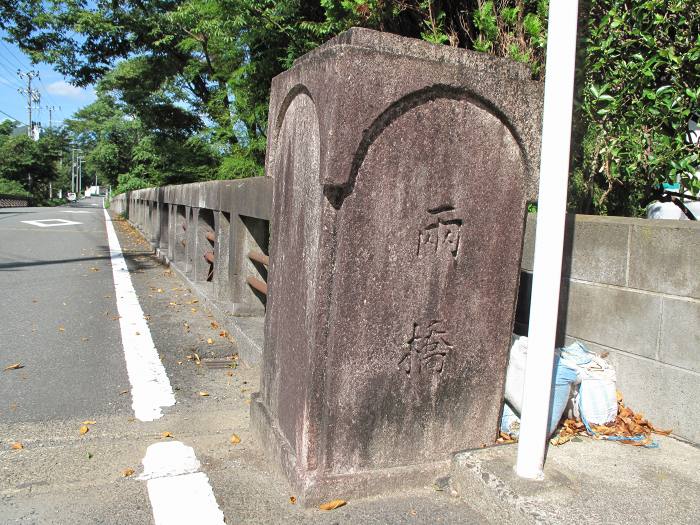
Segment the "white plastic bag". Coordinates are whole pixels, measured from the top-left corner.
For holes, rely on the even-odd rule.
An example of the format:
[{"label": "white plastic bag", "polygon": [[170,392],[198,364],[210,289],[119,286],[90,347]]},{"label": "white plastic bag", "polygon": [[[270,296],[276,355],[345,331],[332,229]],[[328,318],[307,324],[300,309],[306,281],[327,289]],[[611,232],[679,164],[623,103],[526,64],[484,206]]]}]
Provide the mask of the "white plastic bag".
[{"label": "white plastic bag", "polygon": [[586,348],[584,344],[577,341],[561,350],[562,360],[566,365],[576,369],[581,382],[573,405],[575,417],[580,418],[590,424],[601,425],[616,420],[618,408],[616,389],[616,377],[615,370],[602,358]]},{"label": "white plastic bag", "polygon": [[525,369],[527,358],[527,353],[528,337],[513,335],[507,371],[505,387],[505,399],[515,411],[519,415],[522,410],[522,401],[524,386]]},{"label": "white plastic bag", "polygon": [[[524,389],[525,370],[528,348],[528,338],[523,336],[513,336],[506,379],[505,394],[506,405],[505,405],[501,424],[509,428],[515,415],[519,424],[518,414],[521,414]],[[548,431],[551,435],[557,427],[569,400],[572,385],[578,381],[576,371],[570,367],[565,365],[560,356],[560,352],[557,348],[555,351],[552,375],[552,390],[550,400],[550,410],[548,424]],[[502,430],[507,433],[514,434],[514,432]],[[512,407],[513,411],[509,409],[508,404]]]}]

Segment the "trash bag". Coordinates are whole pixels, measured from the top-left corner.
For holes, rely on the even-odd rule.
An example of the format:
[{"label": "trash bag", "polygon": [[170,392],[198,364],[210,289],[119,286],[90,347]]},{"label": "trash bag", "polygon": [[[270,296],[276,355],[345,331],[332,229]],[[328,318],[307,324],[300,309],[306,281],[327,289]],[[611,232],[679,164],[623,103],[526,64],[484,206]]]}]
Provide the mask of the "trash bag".
[{"label": "trash bag", "polygon": [[577,341],[561,349],[561,358],[564,365],[576,371],[580,385],[573,404],[574,417],[580,418],[590,424],[602,425],[614,421],[618,411],[615,370],[604,359],[588,349],[583,343]]},{"label": "trash bag", "polygon": [[508,403],[504,403],[500,426],[500,431],[511,436],[519,436],[520,424],[520,418],[513,410]]},{"label": "trash bag", "polygon": [[[527,358],[528,338],[523,336],[514,336],[512,344],[506,378],[505,397],[506,403],[501,421],[501,430],[507,434],[516,436],[519,434],[502,429],[512,427],[514,421],[513,416],[518,417],[522,410],[522,401],[524,388],[525,368]],[[555,353],[552,375],[552,393],[550,402],[548,422],[548,436],[555,431],[569,401],[572,385],[576,383],[578,379],[577,371],[568,366],[564,366],[558,348]],[[517,428],[519,433],[519,417]]]}]

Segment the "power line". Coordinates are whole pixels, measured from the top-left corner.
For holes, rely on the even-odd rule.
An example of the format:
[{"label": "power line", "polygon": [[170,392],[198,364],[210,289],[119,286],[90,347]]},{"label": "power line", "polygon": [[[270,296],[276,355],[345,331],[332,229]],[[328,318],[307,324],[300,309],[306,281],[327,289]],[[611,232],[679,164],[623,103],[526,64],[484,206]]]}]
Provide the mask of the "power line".
[{"label": "power line", "polygon": [[16,63],[18,67],[23,68],[24,66],[14,54],[5,41],[1,40],[0,41],[0,45],[1,45],[6,49],[9,56],[13,58]]},{"label": "power line", "polygon": [[4,84],[11,87],[18,88],[22,87],[17,81],[13,79],[14,75],[13,75],[9,77],[11,78],[1,77],[0,78]]},{"label": "power line", "polygon": [[11,76],[6,80],[14,87],[23,87],[15,80],[11,80],[14,79],[17,73],[16,71],[12,71],[5,66],[1,61],[0,63],[0,67],[1,67]]},{"label": "power line", "polygon": [[0,113],[1,113],[10,118],[16,122],[26,125],[25,123],[19,120],[5,112],[1,110],[0,109]]},{"label": "power line", "polygon": [[52,105],[58,106],[60,112],[60,106],[56,102],[51,96],[48,89],[47,88],[43,83],[41,77],[38,77],[39,82],[46,94],[48,98]]},{"label": "power line", "polygon": [[17,65],[12,63],[5,55],[1,54],[0,55],[0,60],[4,61],[4,63],[12,69],[17,69],[18,67]]}]

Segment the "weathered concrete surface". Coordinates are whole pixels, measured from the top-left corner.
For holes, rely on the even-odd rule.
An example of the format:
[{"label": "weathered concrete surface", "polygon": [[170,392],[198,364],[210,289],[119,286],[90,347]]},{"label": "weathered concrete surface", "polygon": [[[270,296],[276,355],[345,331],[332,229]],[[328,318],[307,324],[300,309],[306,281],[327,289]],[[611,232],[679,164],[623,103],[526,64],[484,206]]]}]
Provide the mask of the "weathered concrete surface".
[{"label": "weathered concrete surface", "polygon": [[548,449],[544,481],[529,481],[517,477],[513,469],[516,457],[517,444],[457,454],[452,463],[450,486],[466,501],[478,501],[483,513],[494,509],[504,514],[504,520],[509,523],[556,524],[572,522],[586,524],[614,523],[622,525],[644,523],[695,524],[700,510],[700,501],[697,497],[697,488],[700,484],[700,449],[670,438],[656,437],[661,447],[657,449],[649,449],[607,442],[584,439]]},{"label": "weathered concrete surface", "polygon": [[452,451],[493,443],[501,404],[506,357],[513,323],[526,200],[532,195],[536,174],[541,90],[518,64],[367,30],[351,30],[298,61],[292,69],[272,81],[267,172],[274,182],[270,280],[261,391],[250,408],[257,431],[308,504],[335,495],[365,495],[397,486],[423,483],[444,470]]}]

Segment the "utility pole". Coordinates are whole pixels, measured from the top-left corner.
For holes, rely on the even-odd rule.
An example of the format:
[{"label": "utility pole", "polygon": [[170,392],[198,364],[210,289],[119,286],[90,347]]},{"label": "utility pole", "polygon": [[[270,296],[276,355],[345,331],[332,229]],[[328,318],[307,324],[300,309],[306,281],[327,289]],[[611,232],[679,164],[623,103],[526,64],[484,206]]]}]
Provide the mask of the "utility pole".
[{"label": "utility pole", "polygon": [[81,157],[82,152],[81,148],[71,147],[71,189],[73,193],[80,193],[79,169],[79,165]]},{"label": "utility pole", "polygon": [[75,194],[75,156],[76,148],[72,147],[71,150],[71,192]]},{"label": "utility pole", "polygon": [[78,168],[79,188],[78,192],[79,194],[82,189],[82,165],[84,161],[84,157],[81,155],[78,159]]},{"label": "utility pole", "polygon": [[52,129],[52,116],[53,112],[57,110],[60,111],[62,107],[58,106],[45,106],[49,113],[49,129]]},{"label": "utility pole", "polygon": [[40,94],[38,90],[32,88],[32,79],[39,77],[39,72],[34,70],[29,71],[25,73],[18,69],[17,73],[20,79],[27,81],[27,89],[22,88],[18,89],[19,93],[27,96],[28,122],[28,136],[33,139],[34,138],[33,134],[34,124],[32,120],[32,108],[34,103],[38,104],[40,101]]}]

